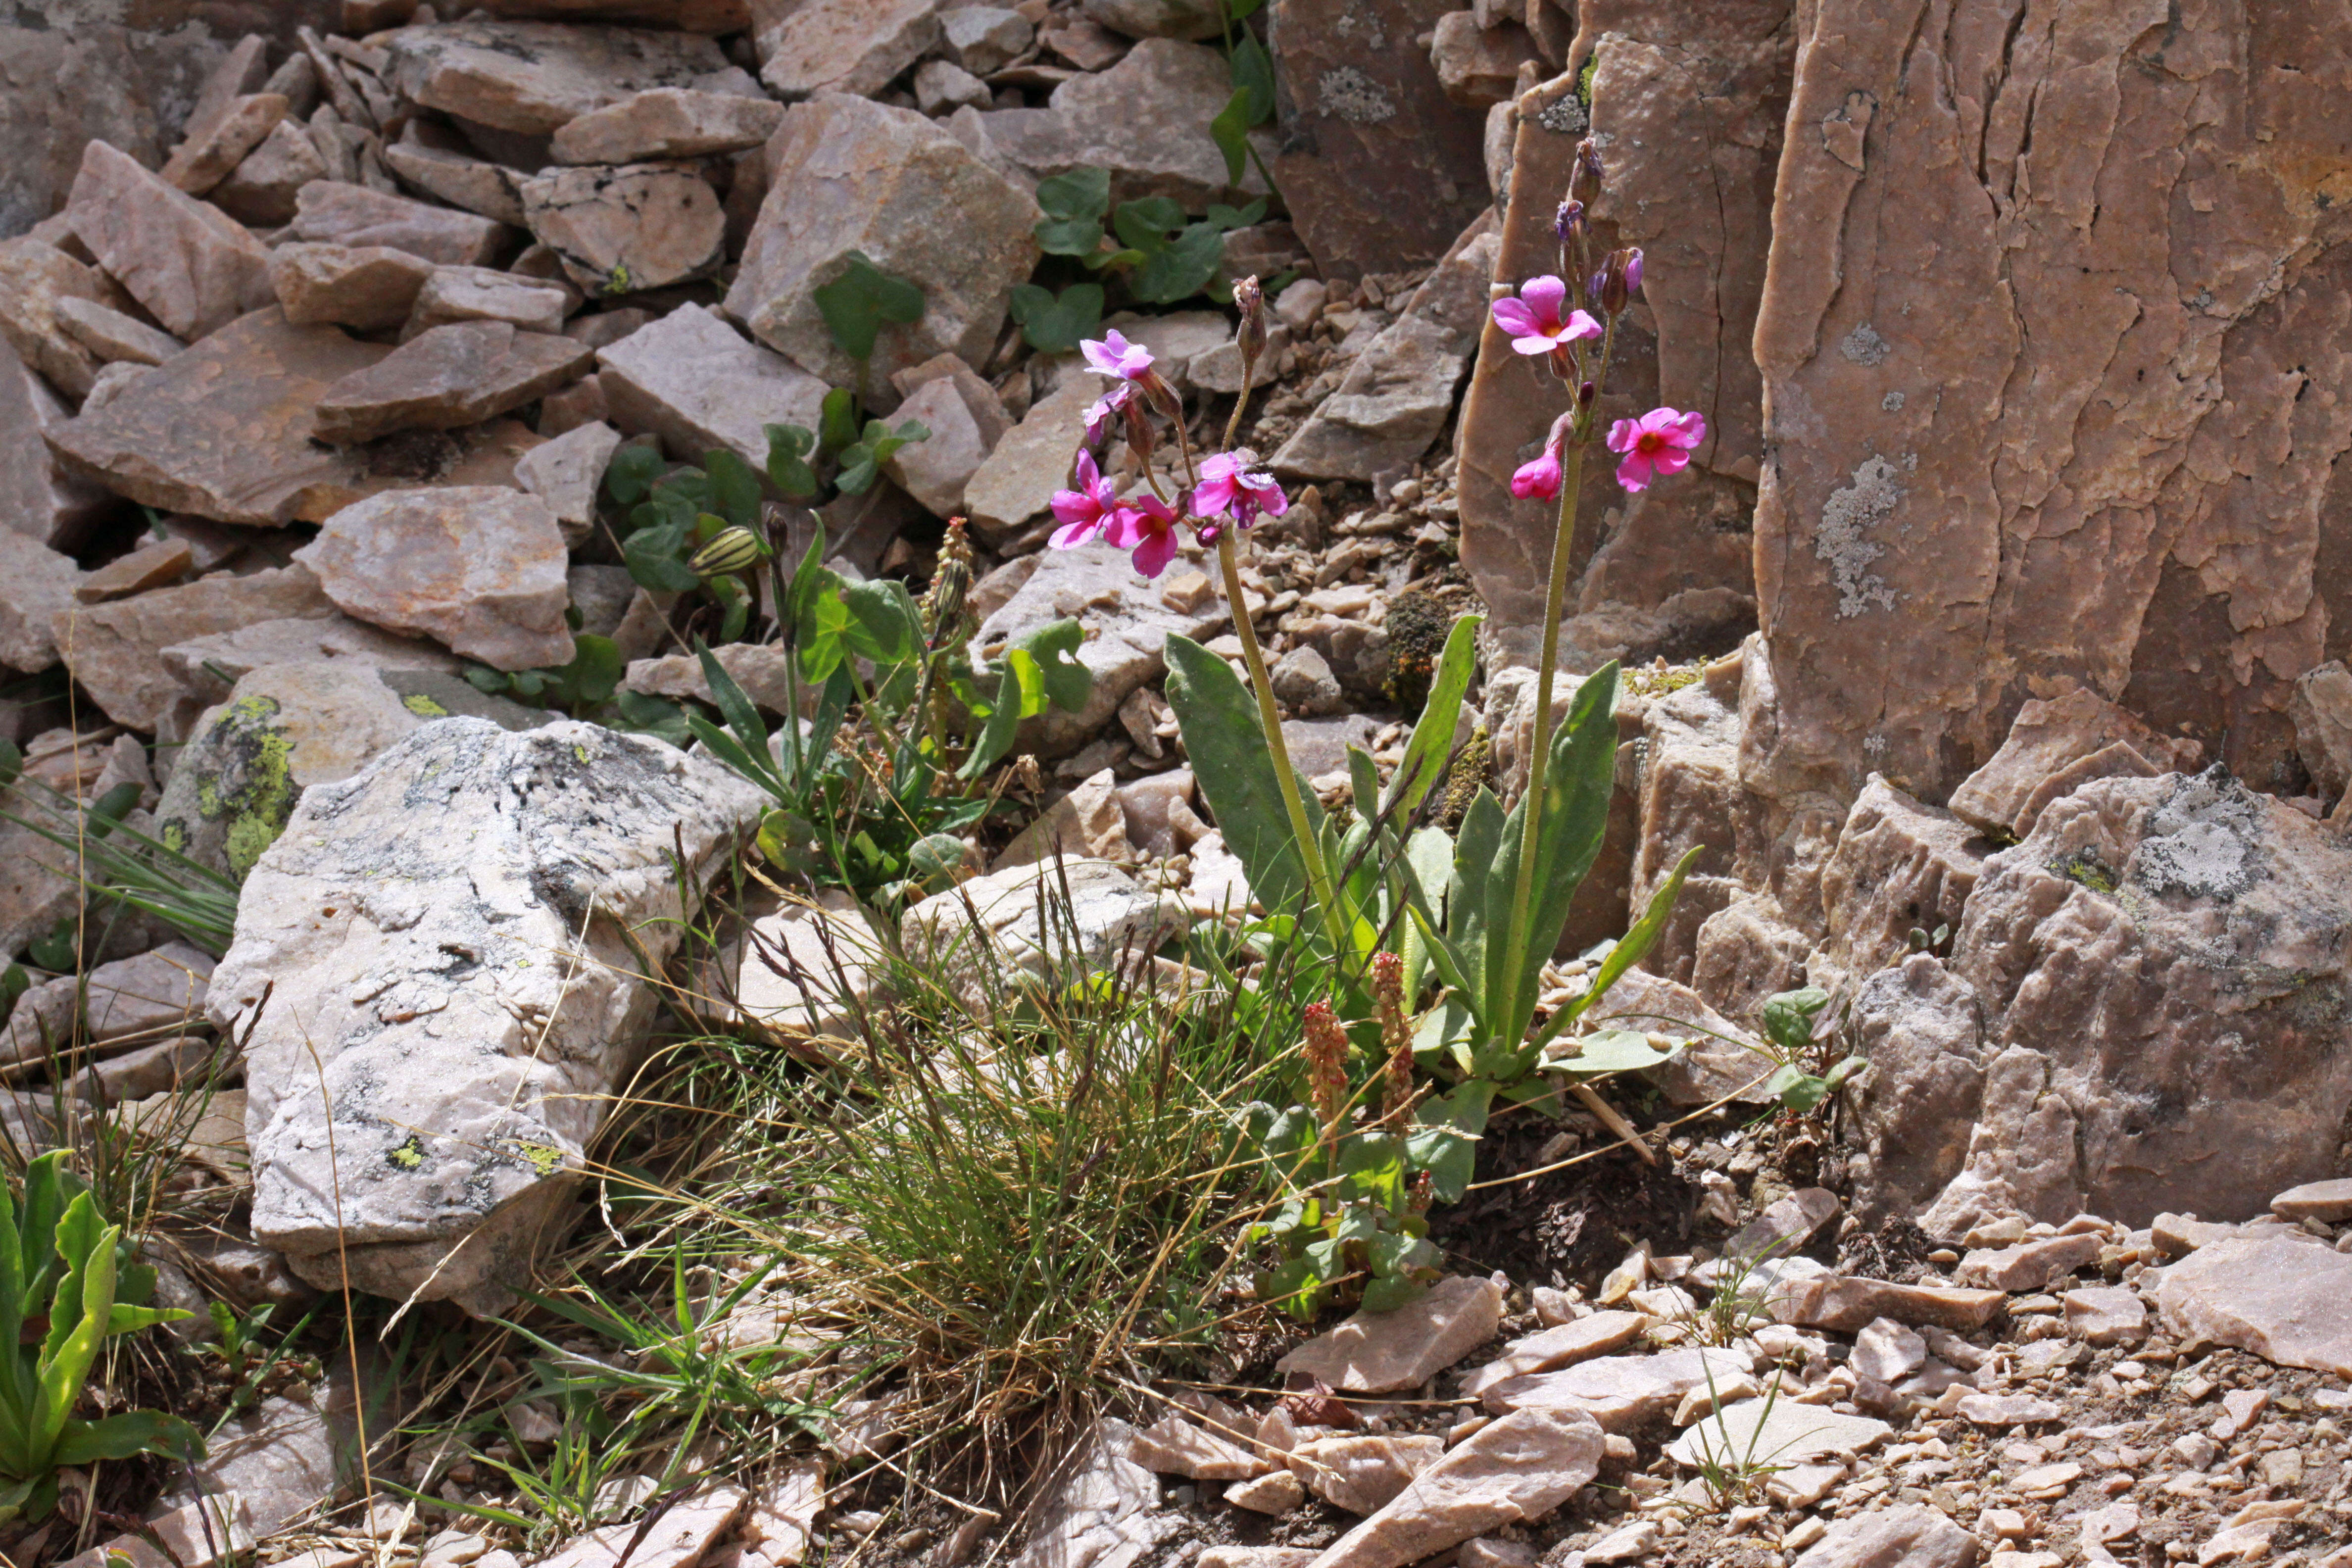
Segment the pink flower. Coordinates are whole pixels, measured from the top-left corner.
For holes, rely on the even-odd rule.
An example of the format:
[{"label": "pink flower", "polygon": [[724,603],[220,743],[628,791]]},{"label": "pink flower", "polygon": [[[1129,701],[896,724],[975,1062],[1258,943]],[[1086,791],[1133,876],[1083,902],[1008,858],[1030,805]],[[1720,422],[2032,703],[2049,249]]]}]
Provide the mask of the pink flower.
[{"label": "pink flower", "polygon": [[1099,442],[1109,425],[1133,398],[1135,392],[1134,384],[1122,381],[1090,405],[1087,413],[1084,438],[1085,445],[1092,446]]},{"label": "pink flower", "polygon": [[1677,473],[1688,464],[1690,452],[1705,440],[1706,426],[1703,415],[1660,406],[1636,420],[1621,418],[1612,425],[1607,443],[1610,449],[1623,455],[1617,470],[1618,482],[1630,492],[1646,489],[1654,474]]},{"label": "pink flower", "polygon": [[1156,577],[1177,557],[1179,517],[1155,496],[1145,491],[1119,509],[1109,521],[1105,537],[1116,548],[1130,550],[1136,570],[1147,578]]},{"label": "pink flower", "polygon": [[1561,316],[1569,288],[1560,278],[1546,275],[1524,283],[1517,297],[1496,300],[1491,308],[1495,322],[1512,336],[1514,350],[1524,355],[1549,354],[1575,340],[1602,336],[1602,326],[1586,311],[1579,308]]},{"label": "pink flower", "polygon": [[1517,468],[1510,480],[1510,490],[1517,499],[1557,500],[1563,483],[1562,466],[1557,450],[1548,447],[1539,457]]},{"label": "pink flower", "polygon": [[1063,525],[1052,533],[1049,542],[1056,549],[1076,548],[1107,532],[1123,510],[1109,480],[1100,475],[1091,454],[1082,448],[1076,457],[1074,476],[1079,489],[1056,491],[1050,503],[1052,512]]},{"label": "pink flower", "polygon": [[1141,381],[1151,370],[1154,357],[1143,347],[1132,343],[1115,329],[1107,332],[1104,340],[1083,340],[1080,347],[1090,368],[1098,373],[1129,381]]},{"label": "pink flower", "polygon": [[[1259,515],[1280,516],[1287,510],[1287,498],[1270,473],[1250,470],[1248,466],[1255,458],[1246,448],[1208,457],[1201,465],[1202,479],[1192,495],[1192,510],[1204,521],[1228,512],[1238,528],[1248,529]],[[1213,542],[1216,534],[1206,528],[1202,536]]]}]

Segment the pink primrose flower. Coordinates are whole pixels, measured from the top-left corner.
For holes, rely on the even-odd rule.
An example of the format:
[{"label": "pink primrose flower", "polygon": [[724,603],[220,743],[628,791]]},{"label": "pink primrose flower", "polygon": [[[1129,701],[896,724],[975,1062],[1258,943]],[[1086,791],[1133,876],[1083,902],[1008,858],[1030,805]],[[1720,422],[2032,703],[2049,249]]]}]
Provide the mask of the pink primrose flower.
[{"label": "pink primrose flower", "polygon": [[1178,554],[1178,515],[1155,496],[1144,491],[1121,506],[1109,521],[1106,533],[1107,541],[1116,547],[1131,551],[1135,569],[1146,578],[1154,578],[1169,566]]},{"label": "pink primrose flower", "polygon": [[1517,296],[1496,300],[1490,309],[1496,323],[1511,335],[1515,351],[1524,355],[1549,354],[1576,340],[1601,337],[1602,326],[1586,311],[1579,308],[1562,315],[1569,288],[1561,279],[1549,275],[1534,278],[1522,286]]},{"label": "pink primrose flower", "polygon": [[1637,492],[1646,489],[1654,474],[1671,474],[1682,470],[1688,463],[1691,451],[1705,441],[1706,426],[1702,414],[1659,407],[1637,419],[1620,419],[1613,424],[1607,440],[1609,448],[1622,455],[1616,477],[1625,490]]},{"label": "pink primrose flower", "polygon": [[1287,498],[1271,474],[1249,468],[1255,454],[1243,449],[1233,452],[1215,454],[1203,460],[1200,468],[1201,479],[1192,496],[1192,510],[1204,521],[1203,539],[1212,542],[1216,538],[1213,518],[1229,514],[1236,526],[1247,530],[1259,515],[1280,516],[1287,510]]},{"label": "pink primrose flower", "polygon": [[1089,367],[1097,373],[1129,381],[1140,381],[1152,370],[1153,357],[1148,350],[1128,340],[1115,329],[1107,332],[1104,340],[1082,340],[1081,348]]},{"label": "pink primrose flower", "polygon": [[1050,537],[1051,546],[1060,549],[1077,548],[1106,533],[1123,509],[1109,480],[1101,475],[1091,454],[1082,448],[1076,458],[1073,475],[1078,489],[1056,491],[1049,505],[1054,515],[1062,524]]}]

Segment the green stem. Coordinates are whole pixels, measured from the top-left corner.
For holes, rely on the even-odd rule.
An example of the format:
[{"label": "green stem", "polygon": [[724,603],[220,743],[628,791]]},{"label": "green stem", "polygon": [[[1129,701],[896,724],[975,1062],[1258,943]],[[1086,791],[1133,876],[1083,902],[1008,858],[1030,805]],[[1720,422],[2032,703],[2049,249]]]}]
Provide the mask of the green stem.
[{"label": "green stem", "polygon": [[1214,547],[1237,637],[1241,643],[1261,721],[1293,834],[1304,861],[1311,896],[1321,913],[1334,944],[1334,959],[1343,959],[1348,949],[1328,868],[1318,837],[1309,823],[1282,731],[1266,668],[1249,612],[1234,552],[1234,530],[1229,524],[1220,534]]}]

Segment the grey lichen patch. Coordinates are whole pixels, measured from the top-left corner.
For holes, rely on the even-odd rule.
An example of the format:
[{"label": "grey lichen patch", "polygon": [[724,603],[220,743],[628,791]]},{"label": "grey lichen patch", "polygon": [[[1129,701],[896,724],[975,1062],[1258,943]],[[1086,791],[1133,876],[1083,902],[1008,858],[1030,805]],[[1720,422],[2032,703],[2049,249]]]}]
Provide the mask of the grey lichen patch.
[{"label": "grey lichen patch", "polygon": [[2168,894],[2228,900],[2247,891],[2256,883],[2264,827],[2263,805],[2219,763],[2202,773],[2179,779],[2167,799],[2150,815],[2147,834],[2127,862],[2126,873],[2135,885],[2158,896]]},{"label": "grey lichen patch", "polygon": [[1900,411],[1905,405],[1906,399],[1905,392],[1897,390],[1889,392],[1882,398],[1881,406],[1884,411],[1892,412]]},{"label": "grey lichen patch", "polygon": [[1394,101],[1384,89],[1363,72],[1352,67],[1341,67],[1323,74],[1318,84],[1321,107],[1325,112],[1357,124],[1378,124],[1392,119],[1398,111]]},{"label": "grey lichen patch", "polygon": [[1563,95],[1538,110],[1534,117],[1536,123],[1546,132],[1565,136],[1582,137],[1590,129],[1590,116],[1586,107],[1575,95]]},{"label": "grey lichen patch", "polygon": [[1855,325],[1838,344],[1839,353],[1850,362],[1868,367],[1875,366],[1883,363],[1891,352],[1890,345],[1867,321]]},{"label": "grey lichen patch", "polygon": [[1838,617],[1852,618],[1874,605],[1891,611],[1896,602],[1892,589],[1869,567],[1886,549],[1868,537],[1867,531],[1886,520],[1906,497],[1898,467],[1883,457],[1874,456],[1854,469],[1852,485],[1832,492],[1824,506],[1815,545],[1815,555],[1829,566],[1840,597]]}]

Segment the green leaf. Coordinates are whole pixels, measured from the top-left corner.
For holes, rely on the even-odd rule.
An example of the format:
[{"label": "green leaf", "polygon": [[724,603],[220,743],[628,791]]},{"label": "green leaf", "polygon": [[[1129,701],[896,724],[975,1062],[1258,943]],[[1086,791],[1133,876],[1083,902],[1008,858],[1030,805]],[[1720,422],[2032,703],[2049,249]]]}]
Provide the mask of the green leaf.
[{"label": "green leaf", "polygon": [[805,458],[815,447],[816,437],[800,426],[770,424],[762,426],[770,445],[766,466],[772,481],[786,495],[803,499],[814,497],[819,489],[819,481]]},{"label": "green leaf", "polygon": [[702,580],[686,564],[693,550],[689,522],[672,522],[635,531],[624,541],[622,552],[625,564],[637,585],[656,593],[686,593],[699,587]]},{"label": "green leaf", "polygon": [[958,769],[958,777],[968,781],[978,779],[1008,752],[1014,742],[1024,709],[1040,712],[1045,701],[1043,675],[1034,657],[1024,647],[1008,647],[1001,662],[995,698],[964,763]]},{"label": "green leaf", "polygon": [[1553,1016],[1537,1037],[1538,1047],[1600,1005],[1616,980],[1645,956],[1664,931],[1685,880],[1705,847],[1695,846],[1684,855],[1666,880],[1654,893],[1643,915],[1612,947],[1582,995]]},{"label": "green leaf", "polygon": [[1778,994],[1767,999],[1760,1012],[1765,1035],[1777,1046],[1789,1054],[1804,1051],[1811,1047],[1814,1018],[1828,1005],[1829,994],[1816,986]]},{"label": "green leaf", "polygon": [[749,464],[730,449],[718,449],[706,454],[705,471],[711,487],[715,511],[728,522],[746,529],[756,525],[760,518],[761,490],[759,479]]},{"label": "green leaf", "polygon": [[1459,1085],[1448,1094],[1425,1100],[1416,1111],[1417,1127],[1408,1137],[1408,1156],[1414,1167],[1430,1173],[1432,1197],[1440,1204],[1459,1203],[1474,1177],[1478,1141],[1486,1127],[1490,1105],[1497,1087],[1490,1080],[1474,1079]]},{"label": "green leaf", "polygon": [[1185,226],[1188,216],[1181,205],[1167,196],[1150,196],[1121,203],[1113,216],[1113,226],[1123,244],[1149,254],[1167,244],[1167,236]]},{"label": "green leaf", "polygon": [[[1265,124],[1273,119],[1276,109],[1275,74],[1269,51],[1255,36],[1245,32],[1234,44],[1230,59],[1231,79],[1245,96],[1247,123],[1251,126]],[[1231,183],[1239,184],[1238,175]]]},{"label": "green leaf", "polygon": [[919,615],[902,584],[892,579],[845,584],[841,593],[852,620],[847,637],[852,651],[884,667],[909,662],[920,656],[923,641]]},{"label": "green leaf", "polygon": [[880,327],[886,323],[908,325],[920,319],[926,303],[921,289],[909,280],[882,270],[861,252],[851,251],[845,270],[832,281],[812,290],[812,296],[837,347],[853,359],[866,360],[873,353]]},{"label": "green leaf", "polygon": [[1264,198],[1259,198],[1240,208],[1219,203],[1209,204],[1205,210],[1205,219],[1223,230],[1230,231],[1248,227],[1261,221],[1265,216],[1267,205]]},{"label": "green leaf", "polygon": [[1256,13],[1263,5],[1265,0],[1223,0],[1223,13],[1228,21],[1238,22]]},{"label": "green leaf", "polygon": [[[1295,913],[1304,907],[1307,889],[1303,861],[1294,839],[1285,800],[1253,699],[1228,664],[1188,637],[1172,634],[1166,639],[1167,698],[1177,717],[1199,788],[1210,805],[1228,847],[1242,862],[1250,889],[1269,912]],[[1321,810],[1312,789],[1297,784],[1312,826],[1319,828]]]},{"label": "green leaf", "polygon": [[1645,1032],[1624,1029],[1607,1029],[1591,1035],[1551,1041],[1542,1062],[1547,1070],[1560,1071],[1579,1079],[1590,1079],[1618,1073],[1645,1070],[1669,1062],[1680,1048],[1678,1045],[1662,1052],[1652,1047]]},{"label": "green leaf", "polygon": [[614,727],[650,735],[683,751],[692,739],[683,709],[677,702],[648,693],[621,689],[614,698],[621,721]]},{"label": "green leaf", "polygon": [[1131,274],[1129,286],[1137,298],[1150,303],[1174,303],[1202,292],[1215,275],[1223,255],[1223,230],[1206,221],[1189,225],[1175,240],[1153,253]]},{"label": "green leaf", "polygon": [[1099,328],[1106,294],[1100,284],[1081,282],[1068,286],[1057,296],[1036,285],[1024,283],[1013,289],[1010,310],[1031,347],[1047,353],[1067,353]]},{"label": "green leaf", "polygon": [[1410,818],[1442,775],[1458,722],[1463,700],[1476,663],[1476,635],[1484,618],[1474,614],[1457,617],[1451,628],[1421,715],[1381,805],[1381,811]]},{"label": "green leaf", "polygon": [[751,764],[747,768],[735,762],[736,770],[779,798],[787,798],[789,794],[770,756],[768,730],[751,700],[705,643],[697,638],[696,652],[706,680],[729,730],[729,736]]},{"label": "green leaf", "polygon": [[[1055,707],[1072,713],[1083,711],[1092,687],[1093,672],[1075,657],[1084,641],[1085,627],[1075,618],[1052,621],[1021,635],[1013,645],[1027,650],[1037,662],[1044,698]],[[1042,706],[1024,711],[1024,719],[1043,711]]]},{"label": "green leaf", "polygon": [[183,1418],[154,1411],[133,1411],[109,1416],[95,1422],[68,1421],[52,1455],[55,1465],[84,1466],[100,1460],[127,1458],[141,1453],[162,1453],[193,1463],[203,1458],[206,1447],[195,1427]]},{"label": "green leaf", "polygon": [[562,687],[572,704],[595,705],[610,700],[625,673],[626,663],[616,643],[611,637],[586,634],[575,636],[575,657],[557,673]]},{"label": "green leaf", "polygon": [[1365,1286],[1361,1300],[1362,1310],[1377,1312],[1392,1311],[1411,1304],[1426,1292],[1425,1283],[1408,1276],[1398,1275],[1373,1279]]},{"label": "green leaf", "polygon": [[860,432],[856,395],[847,388],[835,388],[827,393],[821,403],[819,433],[822,453],[839,454],[857,441]]},{"label": "green leaf", "polygon": [[1040,181],[1034,192],[1039,205],[1050,220],[1100,220],[1108,209],[1111,177],[1108,169],[1079,166]]},{"label": "green leaf", "polygon": [[[1247,133],[1253,123],[1251,116],[1254,93],[1250,84],[1238,85],[1223,108],[1210,121],[1210,135],[1223,155],[1229,184],[1239,185],[1246,172],[1248,153]],[[1240,68],[1237,58],[1233,67],[1238,79]]]},{"label": "green leaf", "polygon": [[660,451],[654,446],[632,443],[617,447],[604,475],[605,491],[617,505],[632,506],[643,500],[667,468]]}]

